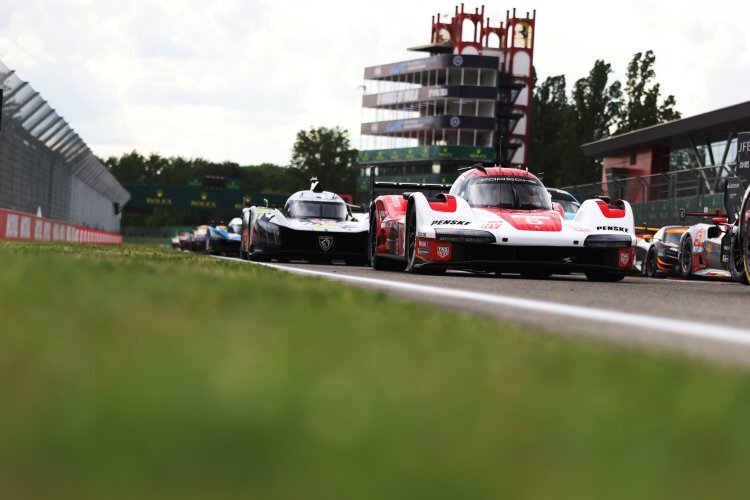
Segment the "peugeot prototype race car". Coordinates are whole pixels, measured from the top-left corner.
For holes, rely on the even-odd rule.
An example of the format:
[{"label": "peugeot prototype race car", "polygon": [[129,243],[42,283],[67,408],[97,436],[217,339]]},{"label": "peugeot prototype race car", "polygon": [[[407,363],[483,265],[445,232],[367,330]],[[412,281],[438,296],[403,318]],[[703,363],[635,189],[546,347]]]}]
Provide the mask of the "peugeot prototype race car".
[{"label": "peugeot prototype race car", "polygon": [[282,261],[301,259],[318,262],[322,261],[345,260],[347,264],[364,265],[367,261],[367,247],[369,222],[367,213],[354,214],[349,206],[335,193],[324,191],[315,178],[310,190],[298,192],[289,197],[282,210],[266,207],[251,207],[243,209],[243,223],[241,249],[241,258],[263,261],[274,259]]},{"label": "peugeot prototype race car", "polygon": [[531,277],[546,277],[557,273],[584,272],[590,281],[619,281],[627,274],[633,274],[635,235],[632,209],[627,202],[619,200],[612,203],[605,197],[584,201],[573,220],[567,220],[561,206],[553,203],[543,184],[529,171],[510,168],[473,166],[459,176],[447,193],[441,193],[431,200],[421,191],[374,197],[377,189],[432,190],[441,186],[398,183],[372,182],[374,202],[371,207],[369,253],[372,266],[377,269],[405,269],[412,272],[441,271],[448,268],[503,273],[518,273]]}]

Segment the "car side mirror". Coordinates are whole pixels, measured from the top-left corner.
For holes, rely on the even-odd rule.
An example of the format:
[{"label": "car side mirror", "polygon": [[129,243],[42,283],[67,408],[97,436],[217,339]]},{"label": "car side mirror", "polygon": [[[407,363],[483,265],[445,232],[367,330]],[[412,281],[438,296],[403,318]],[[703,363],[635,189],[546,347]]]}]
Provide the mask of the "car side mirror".
[{"label": "car side mirror", "polygon": [[565,212],[561,204],[557,202],[552,202],[553,209],[560,214],[563,219],[567,218],[566,217]]},{"label": "car side mirror", "polygon": [[642,239],[645,241],[649,242],[652,241],[653,237],[653,235],[647,234],[645,235],[643,235]]}]

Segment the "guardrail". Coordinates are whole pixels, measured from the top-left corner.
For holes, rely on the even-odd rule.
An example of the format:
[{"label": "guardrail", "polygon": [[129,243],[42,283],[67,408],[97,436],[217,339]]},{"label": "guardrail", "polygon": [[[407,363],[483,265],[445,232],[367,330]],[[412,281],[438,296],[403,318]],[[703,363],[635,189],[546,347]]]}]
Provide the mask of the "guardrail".
[{"label": "guardrail", "polygon": [[49,219],[18,211],[5,209],[0,209],[0,239],[9,240],[35,241],[44,242],[63,242],[98,245],[122,245],[122,235],[115,233],[94,229]]},{"label": "guardrail", "polygon": [[651,225],[679,224],[679,212],[682,207],[691,211],[716,210],[724,210],[723,203],[724,180],[733,174],[732,168],[728,165],[679,170],[651,175],[607,180],[607,181],[560,188],[571,193],[581,201],[604,194],[614,198],[628,200],[633,208],[637,223],[647,223]]}]

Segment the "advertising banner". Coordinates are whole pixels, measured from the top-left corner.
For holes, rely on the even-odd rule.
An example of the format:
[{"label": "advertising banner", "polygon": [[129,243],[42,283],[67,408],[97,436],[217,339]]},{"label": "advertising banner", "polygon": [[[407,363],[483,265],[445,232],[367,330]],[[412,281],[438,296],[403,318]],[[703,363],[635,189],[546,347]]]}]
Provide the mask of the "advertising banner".
[{"label": "advertising banner", "polygon": [[497,89],[494,87],[464,86],[454,85],[452,86],[431,86],[405,90],[365,95],[362,100],[363,106],[372,108],[377,107],[393,106],[401,104],[427,101],[445,98],[465,98],[467,103],[476,100],[486,100],[497,101]]},{"label": "advertising banner", "polygon": [[122,235],[67,223],[45,218],[22,212],[4,209],[0,209],[0,239],[9,240],[35,241],[44,242],[63,242],[102,245],[122,245]]},{"label": "advertising banner", "polygon": [[499,66],[499,58],[492,56],[443,54],[435,56],[365,68],[365,79],[376,79],[387,78],[410,73],[440,69],[451,68],[474,68],[497,69]]},{"label": "advertising banner", "polygon": [[440,160],[446,159],[455,160],[464,160],[474,162],[492,162],[494,158],[494,148],[463,146],[422,146],[424,147],[402,148],[359,151],[358,156],[358,163],[361,165],[374,164],[386,162],[406,162]]},{"label": "advertising banner", "polygon": [[196,187],[186,187],[129,185],[124,185],[132,197],[125,208],[142,208],[165,207],[176,209],[193,209],[227,211],[241,211],[243,207],[245,198],[249,198],[248,203],[262,205],[265,198],[274,206],[284,204],[290,194],[245,193],[244,197],[241,190],[227,187],[227,189],[215,190]]}]

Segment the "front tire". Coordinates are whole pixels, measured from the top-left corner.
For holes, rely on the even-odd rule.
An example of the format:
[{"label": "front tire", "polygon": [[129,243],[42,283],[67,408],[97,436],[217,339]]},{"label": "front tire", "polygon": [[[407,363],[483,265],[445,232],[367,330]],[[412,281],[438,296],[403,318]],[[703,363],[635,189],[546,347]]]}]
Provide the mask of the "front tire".
[{"label": "front tire", "polygon": [[742,264],[742,274],[744,275],[744,279],[740,279],[740,283],[746,284],[750,283],[750,197],[746,193],[739,216],[739,232],[738,236],[741,254]]},{"label": "front tire", "polygon": [[689,278],[691,274],[692,270],[692,239],[688,234],[683,240],[681,244],[679,261],[680,267],[680,276],[683,278]]},{"label": "front tire", "polygon": [[744,261],[742,253],[742,249],[740,233],[738,228],[737,232],[732,235],[731,240],[729,260],[730,272],[733,280],[741,284],[746,285],[750,284],[748,281],[747,276],[744,270]]},{"label": "front tire", "polygon": [[653,248],[648,251],[644,265],[643,263],[644,273],[645,277],[654,278],[657,276],[658,269],[655,252]]}]

